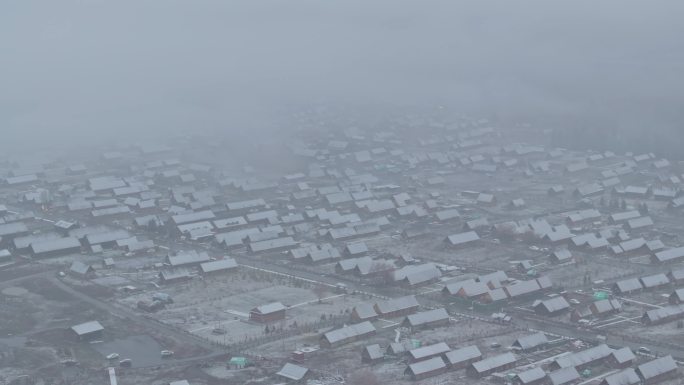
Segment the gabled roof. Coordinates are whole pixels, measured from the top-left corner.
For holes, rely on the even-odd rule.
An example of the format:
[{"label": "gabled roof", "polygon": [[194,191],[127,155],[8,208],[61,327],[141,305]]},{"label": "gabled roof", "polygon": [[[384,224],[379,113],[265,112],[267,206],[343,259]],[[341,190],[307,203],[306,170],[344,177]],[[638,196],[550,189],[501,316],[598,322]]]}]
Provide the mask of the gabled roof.
[{"label": "gabled roof", "polygon": [[439,221],[444,221],[452,219],[459,218],[460,217],[460,213],[455,209],[445,209],[447,210],[442,210],[435,213],[435,215]]},{"label": "gabled roof", "polygon": [[560,368],[575,367],[583,365],[606,357],[612,353],[612,350],[607,345],[604,344],[557,358],[555,361]]},{"label": "gabled roof", "polygon": [[443,342],[433,344],[410,350],[409,355],[415,360],[420,360],[429,357],[449,352],[451,350],[449,346]]},{"label": "gabled roof", "polygon": [[159,274],[161,279],[165,281],[169,281],[177,279],[186,279],[191,277],[190,273],[187,271],[183,269],[171,269],[167,270],[162,270]]},{"label": "gabled roof", "polygon": [[358,304],[354,309],[359,319],[363,320],[366,319],[371,319],[378,316],[373,305],[369,304]]},{"label": "gabled roof", "polygon": [[28,232],[28,227],[22,222],[12,222],[8,223],[0,224],[0,236],[4,236],[17,234],[21,233]]},{"label": "gabled roof", "polygon": [[568,309],[570,306],[563,296],[558,296],[547,300],[541,301],[533,305],[536,309],[539,305],[540,306],[546,309],[550,313],[551,313],[563,310]]},{"label": "gabled roof", "polygon": [[677,247],[679,248],[674,248],[662,251],[655,254],[655,257],[658,262],[667,262],[675,260],[684,258],[684,247]]},{"label": "gabled roof", "polygon": [[279,376],[284,377],[290,380],[296,381],[300,381],[305,377],[309,370],[307,368],[296,365],[290,363],[286,363],[281,369],[280,371],[276,373]]},{"label": "gabled roof", "polygon": [[283,237],[256,242],[250,243],[249,246],[251,252],[260,252],[272,250],[282,248],[295,247],[299,244],[291,237]]},{"label": "gabled roof", "polygon": [[549,373],[549,377],[551,381],[552,385],[564,385],[576,380],[580,378],[580,375],[574,367],[568,367]]},{"label": "gabled roof", "polygon": [[572,259],[572,254],[569,249],[565,248],[560,248],[562,249],[558,249],[553,252],[553,256],[559,261],[564,261]]},{"label": "gabled roof", "polygon": [[92,246],[103,243],[112,242],[122,239],[130,238],[130,234],[125,230],[111,230],[107,231],[87,234],[85,237],[88,244]]},{"label": "gabled roof", "polygon": [[97,321],[89,321],[84,323],[72,326],[70,329],[78,335],[80,336],[88,334],[95,332],[103,331],[104,327]]},{"label": "gabled roof", "polygon": [[633,219],[630,219],[627,224],[627,226],[631,229],[637,229],[654,225],[654,223],[651,217],[650,216],[647,216],[643,217]]},{"label": "gabled roof", "polygon": [[368,252],[368,248],[365,242],[355,242],[351,243],[348,243],[345,248],[350,255],[356,255]]},{"label": "gabled roof", "polygon": [[323,336],[328,342],[332,344],[367,334],[371,333],[376,331],[375,327],[368,321],[365,321],[360,323],[351,325],[330,331],[324,334]]},{"label": "gabled roof", "polygon": [[596,309],[596,314],[598,315],[609,312],[621,309],[621,304],[617,300],[605,299],[603,300],[599,300],[592,303],[593,307]]},{"label": "gabled roof", "polygon": [[643,317],[652,323],[657,323],[661,321],[676,317],[680,317],[684,316],[684,305],[678,305],[674,306],[670,306],[649,310],[645,312]]},{"label": "gabled roof", "polygon": [[638,218],[642,215],[636,210],[630,210],[632,211],[628,211],[616,213],[611,215],[610,218],[613,222],[619,222],[628,220],[636,218]]},{"label": "gabled roof", "polygon": [[492,282],[500,283],[508,280],[509,279],[507,275],[504,271],[500,270],[494,272],[483,275],[478,276],[476,279],[477,282],[481,282],[487,284],[491,283]]},{"label": "gabled roof", "polygon": [[454,350],[446,353],[446,359],[450,365],[456,365],[468,361],[480,358],[482,357],[482,354],[476,345],[469,346]]},{"label": "gabled roof", "polygon": [[371,360],[383,358],[384,357],[384,353],[381,348],[379,344],[373,344],[375,345],[370,345],[365,347],[364,349],[366,353]]},{"label": "gabled roof", "polygon": [[674,280],[680,280],[684,279],[684,269],[679,269],[675,270],[671,270],[669,274],[668,275]]},{"label": "gabled roof", "polygon": [[30,246],[32,251],[36,254],[45,253],[63,250],[80,248],[81,246],[80,242],[75,238],[70,237],[62,238],[37,242],[33,242]]},{"label": "gabled roof", "polygon": [[610,375],[605,377],[601,385],[633,385],[640,384],[641,380],[633,368],[628,368],[621,371]]},{"label": "gabled roof", "polygon": [[408,369],[412,374],[417,376],[426,373],[428,373],[445,368],[446,365],[441,357],[433,357],[433,358],[410,364]]},{"label": "gabled roof", "polygon": [[487,358],[483,360],[473,363],[472,366],[477,373],[481,373],[496,369],[509,364],[517,362],[517,357],[512,353],[508,352],[503,354]]},{"label": "gabled roof", "polygon": [[480,239],[479,235],[473,231],[469,231],[467,232],[461,233],[448,236],[448,242],[452,245],[462,245],[471,242],[476,241]]},{"label": "gabled roof", "polygon": [[74,261],[70,267],[70,271],[77,274],[84,275],[93,270],[91,266],[79,261]]},{"label": "gabled roof", "polygon": [[477,282],[473,280],[469,280],[460,282],[461,286],[458,291],[462,291],[464,296],[467,298],[470,298],[480,296],[488,292],[489,290],[488,286],[482,282]]},{"label": "gabled roof", "polygon": [[620,281],[616,282],[615,285],[620,293],[626,293],[634,291],[643,289],[643,286],[638,278],[631,278]]},{"label": "gabled roof", "polygon": [[282,303],[278,302],[275,302],[267,304],[258,306],[251,311],[255,312],[263,315],[275,313],[281,311],[286,310],[286,308]]},{"label": "gabled roof", "polygon": [[375,305],[381,314],[386,314],[409,309],[418,307],[419,305],[414,295],[410,295],[406,296],[379,302]]},{"label": "gabled roof", "polygon": [[406,320],[410,326],[417,326],[434,322],[436,322],[450,319],[449,316],[444,308],[435,309],[406,316]]},{"label": "gabled roof", "polygon": [[394,281],[400,281],[406,279],[410,285],[415,285],[432,280],[441,276],[440,270],[432,263],[427,263],[419,265],[408,265],[394,271]]},{"label": "gabled roof", "polygon": [[543,379],[547,376],[546,372],[540,367],[536,367],[519,373],[516,376],[522,384],[526,384]]},{"label": "gabled roof", "polygon": [[510,285],[504,287],[504,289],[508,295],[511,298],[527,294],[533,293],[540,290],[541,288],[539,284],[536,280],[530,280],[526,281],[518,281],[517,283]]},{"label": "gabled roof", "polygon": [[202,210],[204,211],[193,212],[184,214],[180,214],[172,216],[173,222],[177,225],[214,219],[215,217],[214,213],[210,210]]},{"label": "gabled roof", "polygon": [[621,364],[633,361],[636,357],[632,351],[629,347],[624,347],[619,349],[612,352],[612,355],[616,362],[621,363]]},{"label": "gabled roof", "polygon": [[664,357],[659,358],[638,366],[637,371],[644,380],[651,379],[660,375],[668,373],[677,370],[677,365],[673,358],[669,355]]},{"label": "gabled roof", "polygon": [[223,258],[225,259],[214,261],[206,262],[200,264],[200,269],[203,273],[207,273],[237,268],[238,266],[237,262],[231,258]]},{"label": "gabled roof", "polygon": [[211,259],[206,252],[187,251],[189,252],[173,256],[167,256],[167,262],[173,267],[194,264],[198,264],[211,261]]},{"label": "gabled roof", "polygon": [[644,288],[651,288],[665,285],[669,284],[669,279],[663,272],[658,274],[642,277],[641,276],[640,281]]},{"label": "gabled roof", "polygon": [[541,332],[537,333],[518,338],[512,345],[514,348],[518,348],[524,351],[525,350],[533,349],[549,342],[545,334]]}]

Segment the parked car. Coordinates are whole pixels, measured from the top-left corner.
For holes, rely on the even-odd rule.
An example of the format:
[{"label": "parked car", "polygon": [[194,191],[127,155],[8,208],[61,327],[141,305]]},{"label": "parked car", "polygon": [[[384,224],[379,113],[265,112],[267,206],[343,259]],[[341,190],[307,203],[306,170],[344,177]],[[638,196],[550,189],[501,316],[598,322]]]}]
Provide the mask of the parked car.
[{"label": "parked car", "polygon": [[642,346],[637,349],[637,352],[643,354],[651,354],[651,350],[649,348],[645,347]]}]

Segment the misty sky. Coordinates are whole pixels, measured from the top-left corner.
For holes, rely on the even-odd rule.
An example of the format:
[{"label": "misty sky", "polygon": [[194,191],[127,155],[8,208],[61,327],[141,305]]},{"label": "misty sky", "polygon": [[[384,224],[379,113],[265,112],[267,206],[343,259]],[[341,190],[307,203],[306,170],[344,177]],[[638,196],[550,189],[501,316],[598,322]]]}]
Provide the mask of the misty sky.
[{"label": "misty sky", "polygon": [[681,104],[684,99],[684,4],[681,0],[645,1],[608,0],[604,1],[310,0],[116,0],[64,0],[56,1],[8,0],[0,2],[0,132],[4,133],[0,148],[32,143],[89,142],[111,136],[126,138],[183,130],[222,130],[228,132],[272,133],[284,130],[270,119],[272,111],[289,104],[325,103],[424,105],[441,104],[498,116],[543,114],[616,116],[620,124],[642,125],[658,117],[660,125],[671,125],[681,119]]}]

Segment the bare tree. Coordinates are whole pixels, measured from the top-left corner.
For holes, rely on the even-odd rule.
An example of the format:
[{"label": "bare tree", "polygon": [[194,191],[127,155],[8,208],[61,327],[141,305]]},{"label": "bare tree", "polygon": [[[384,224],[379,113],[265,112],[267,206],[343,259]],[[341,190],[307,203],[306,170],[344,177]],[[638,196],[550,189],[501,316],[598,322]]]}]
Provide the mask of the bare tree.
[{"label": "bare tree", "polygon": [[380,385],[381,383],[375,373],[367,369],[362,369],[354,373],[349,377],[348,382],[351,385]]},{"label": "bare tree", "polygon": [[512,224],[506,223],[508,224],[503,224],[497,227],[496,229],[496,233],[499,238],[503,241],[512,241],[516,238],[517,234],[515,226]]},{"label": "bare tree", "polygon": [[319,304],[322,300],[326,292],[327,291],[325,287],[321,285],[317,285],[312,288],[313,293],[317,296]]},{"label": "bare tree", "polygon": [[396,268],[392,263],[385,261],[376,261],[370,266],[369,273],[376,276],[377,276],[380,283],[384,284],[391,283],[394,278],[394,273],[393,273]]}]

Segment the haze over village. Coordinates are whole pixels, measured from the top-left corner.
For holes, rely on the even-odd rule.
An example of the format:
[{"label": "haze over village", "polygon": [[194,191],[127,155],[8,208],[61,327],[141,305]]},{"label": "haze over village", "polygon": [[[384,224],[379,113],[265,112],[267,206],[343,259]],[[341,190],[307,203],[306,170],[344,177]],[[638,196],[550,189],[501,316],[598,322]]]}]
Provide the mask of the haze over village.
[{"label": "haze over village", "polygon": [[447,385],[674,385],[684,383],[684,188],[681,23],[681,3],[579,2],[345,1],[89,1],[30,1],[0,3],[0,47],[6,47],[0,75],[0,385],[281,385]]}]

